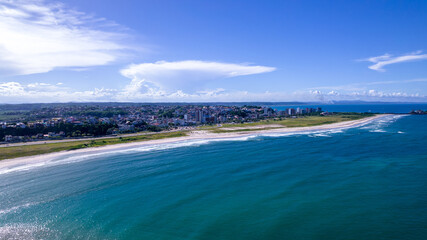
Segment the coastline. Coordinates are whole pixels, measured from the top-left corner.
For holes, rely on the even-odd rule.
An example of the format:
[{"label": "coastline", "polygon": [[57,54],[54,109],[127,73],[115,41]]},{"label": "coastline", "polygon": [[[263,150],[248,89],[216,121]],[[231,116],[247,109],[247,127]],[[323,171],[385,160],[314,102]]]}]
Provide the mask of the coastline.
[{"label": "coastline", "polygon": [[87,153],[95,154],[104,152],[108,152],[123,149],[129,149],[137,147],[166,144],[197,140],[222,139],[229,139],[241,137],[246,137],[255,135],[270,134],[279,134],[294,133],[310,131],[324,131],[340,129],[346,129],[356,127],[374,121],[374,120],[396,114],[381,114],[361,119],[321,125],[305,127],[281,128],[257,130],[246,132],[217,133],[213,133],[203,130],[199,130],[193,131],[187,136],[152,140],[117,144],[97,147],[79,149],[71,151],[63,151],[37,155],[0,160],[0,168],[6,168],[25,165],[31,163],[41,163],[56,159],[56,158]]}]

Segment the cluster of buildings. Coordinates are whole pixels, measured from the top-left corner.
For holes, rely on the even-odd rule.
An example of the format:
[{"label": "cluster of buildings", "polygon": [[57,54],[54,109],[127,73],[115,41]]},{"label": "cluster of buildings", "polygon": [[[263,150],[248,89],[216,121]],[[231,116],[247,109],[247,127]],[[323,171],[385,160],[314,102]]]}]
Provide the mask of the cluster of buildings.
[{"label": "cluster of buildings", "polygon": [[317,113],[321,113],[322,111],[323,110],[319,107],[315,108],[302,108],[299,107],[295,108],[288,108],[285,110],[277,111],[277,115],[280,116],[284,116],[284,117],[301,115]]},{"label": "cluster of buildings", "polygon": [[[126,106],[74,106],[45,108],[28,113],[28,117],[18,122],[0,122],[0,138],[2,131],[14,129],[39,129],[44,132],[39,132],[34,136],[19,136],[8,134],[3,134],[3,140],[7,142],[39,139],[62,138],[71,135],[63,131],[53,131],[47,132],[47,129],[56,129],[55,126],[66,124],[74,126],[101,125],[106,124],[113,127],[105,134],[112,134],[156,129],[157,131],[170,128],[186,128],[199,125],[208,124],[214,124],[238,122],[253,122],[268,118],[296,117],[300,115],[313,114],[319,114],[322,112],[321,108],[289,108],[282,110],[275,110],[271,107],[251,106],[198,105],[169,105],[152,104],[154,105]],[[14,132],[25,132],[23,130]]]},{"label": "cluster of buildings", "polygon": [[65,136],[65,132],[61,131],[57,133],[53,132],[48,132],[47,134],[41,133],[36,134],[31,136],[27,135],[22,136],[6,135],[4,137],[4,142],[14,142],[33,141],[37,140],[56,139],[62,139],[67,136]]}]

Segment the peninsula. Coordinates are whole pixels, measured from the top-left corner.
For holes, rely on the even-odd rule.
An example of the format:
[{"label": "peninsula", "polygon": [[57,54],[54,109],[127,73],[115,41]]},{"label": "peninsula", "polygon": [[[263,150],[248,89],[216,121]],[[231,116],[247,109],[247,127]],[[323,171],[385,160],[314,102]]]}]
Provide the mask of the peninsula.
[{"label": "peninsula", "polygon": [[103,137],[80,140],[63,140],[39,142],[19,143],[4,145],[0,146],[0,160],[16,161],[12,158],[21,158],[27,161],[29,156],[52,153],[57,154],[52,156],[66,155],[70,153],[110,151],[115,149],[176,142],[203,139],[211,139],[232,138],[251,135],[293,133],[311,131],[322,131],[334,129],[349,128],[364,124],[387,115],[383,114],[338,113],[334,114],[311,116],[303,116],[296,118],[278,118],[268,119],[256,122],[242,123],[234,123],[199,126],[191,129],[171,130],[166,132],[152,133],[138,133],[131,135],[124,135],[112,137]]}]

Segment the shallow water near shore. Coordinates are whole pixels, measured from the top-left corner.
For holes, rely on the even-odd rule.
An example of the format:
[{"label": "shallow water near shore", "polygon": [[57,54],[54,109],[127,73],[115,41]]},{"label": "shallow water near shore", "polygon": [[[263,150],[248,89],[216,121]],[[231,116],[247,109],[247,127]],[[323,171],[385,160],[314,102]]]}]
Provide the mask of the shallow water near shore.
[{"label": "shallow water near shore", "polygon": [[287,134],[273,134],[222,140],[208,140],[135,148],[95,155],[75,155],[51,165],[0,173],[0,239],[210,239],[427,239],[427,116],[391,116],[356,128]]}]

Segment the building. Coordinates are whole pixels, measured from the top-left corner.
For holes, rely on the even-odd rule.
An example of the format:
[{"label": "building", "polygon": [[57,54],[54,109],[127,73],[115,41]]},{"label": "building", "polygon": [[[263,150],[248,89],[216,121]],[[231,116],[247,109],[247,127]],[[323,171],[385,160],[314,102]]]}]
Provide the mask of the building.
[{"label": "building", "polygon": [[268,112],[269,108],[268,107],[264,107],[263,111],[264,109],[264,115],[268,115]]},{"label": "building", "polygon": [[203,115],[203,111],[201,110],[196,110],[195,117],[196,122],[202,122]]},{"label": "building", "polygon": [[8,142],[12,141],[13,140],[13,136],[11,135],[6,135],[5,137],[5,141]]},{"label": "building", "polygon": [[291,116],[296,114],[296,113],[295,109],[291,108],[289,108],[286,110],[289,116],[290,115]]}]

